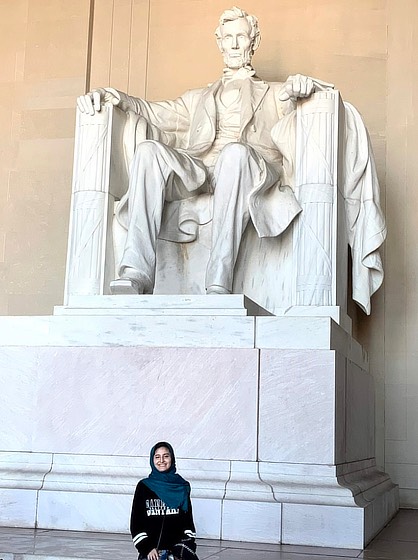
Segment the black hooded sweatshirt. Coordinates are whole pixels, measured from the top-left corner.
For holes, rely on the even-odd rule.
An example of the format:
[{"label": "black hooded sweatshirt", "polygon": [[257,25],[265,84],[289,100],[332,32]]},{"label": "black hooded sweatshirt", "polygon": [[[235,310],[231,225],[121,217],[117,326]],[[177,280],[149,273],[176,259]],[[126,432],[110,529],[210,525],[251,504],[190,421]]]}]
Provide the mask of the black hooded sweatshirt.
[{"label": "black hooded sweatshirt", "polygon": [[195,539],[195,528],[193,520],[190,494],[188,498],[188,508],[187,512],[177,508],[170,508],[150,489],[141,480],[136,488],[133,500],[130,524],[130,529],[134,545],[137,549],[140,557],[146,557],[152,549],[172,551],[174,546],[181,543],[194,552],[196,548]]}]

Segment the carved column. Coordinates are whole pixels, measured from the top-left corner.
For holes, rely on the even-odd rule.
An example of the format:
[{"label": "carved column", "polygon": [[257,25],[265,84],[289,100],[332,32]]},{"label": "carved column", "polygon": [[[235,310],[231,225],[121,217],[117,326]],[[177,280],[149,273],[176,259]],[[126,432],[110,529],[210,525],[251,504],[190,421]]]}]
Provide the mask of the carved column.
[{"label": "carved column", "polygon": [[125,114],[111,105],[105,105],[100,112],[92,116],[77,111],[73,180],[64,302],[68,304],[72,295],[99,295],[108,293],[108,286],[114,275],[114,266],[112,232],[112,225],[114,201],[119,198],[127,188],[127,174],[124,162],[122,137],[125,120]]},{"label": "carved column", "polygon": [[341,160],[344,124],[344,108],[338,92],[333,90],[315,93],[309,100],[298,102],[297,113],[295,191],[303,210],[296,224],[294,242],[295,306],[346,306],[347,276],[347,250],[343,199],[339,189]]}]

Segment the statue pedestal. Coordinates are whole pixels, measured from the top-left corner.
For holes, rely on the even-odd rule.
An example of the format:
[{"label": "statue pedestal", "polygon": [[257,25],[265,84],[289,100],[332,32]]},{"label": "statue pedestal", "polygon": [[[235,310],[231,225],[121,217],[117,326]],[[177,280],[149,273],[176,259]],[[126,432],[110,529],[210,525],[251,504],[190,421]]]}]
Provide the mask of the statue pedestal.
[{"label": "statue pedestal", "polygon": [[180,474],[191,481],[195,520],[199,537],[361,549],[398,511],[397,488],[386,474],[377,469],[374,458],[374,382],[368,371],[367,356],[352,336],[329,317],[261,316],[264,311],[242,295],[225,296],[128,296],[80,298],[77,308],[59,307],[53,317],[0,317],[1,354],[0,373],[3,383],[0,495],[3,503],[3,523],[14,526],[96,531],[127,532],[133,490],[138,479],[148,475],[148,452],[154,442],[165,438],[175,446]]}]

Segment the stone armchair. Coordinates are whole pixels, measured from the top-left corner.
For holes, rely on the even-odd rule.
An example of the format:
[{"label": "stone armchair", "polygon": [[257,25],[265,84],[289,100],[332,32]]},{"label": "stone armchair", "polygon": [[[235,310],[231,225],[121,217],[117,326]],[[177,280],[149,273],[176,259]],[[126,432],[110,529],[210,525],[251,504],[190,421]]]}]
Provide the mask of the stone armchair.
[{"label": "stone armchair", "polygon": [[[350,228],[346,226],[347,206],[344,195],[344,183],[347,170],[345,159],[347,138],[345,118],[347,110],[336,89],[314,93],[310,98],[299,102],[294,117],[295,136],[290,143],[284,138],[284,159],[290,184],[302,208],[301,212],[283,234],[275,238],[259,238],[250,223],[245,233],[234,273],[234,293],[244,293],[273,314],[328,315],[341,322],[346,310],[347,292],[348,235]],[[115,206],[127,189],[128,179],[129,152],[133,153],[134,145],[124,147],[124,131],[130,117],[115,106],[106,104],[100,113],[91,116],[77,111],[73,182],[65,290],[65,304],[70,306],[73,296],[91,296],[109,294],[109,282],[115,278],[115,266],[120,255],[124,232],[114,218]],[[211,227],[209,217],[207,223],[200,226],[197,240],[191,243],[174,243],[160,239],[158,247],[155,294],[204,294],[204,273],[209,254]],[[202,195],[207,197],[204,203],[210,206],[210,195]]]}]

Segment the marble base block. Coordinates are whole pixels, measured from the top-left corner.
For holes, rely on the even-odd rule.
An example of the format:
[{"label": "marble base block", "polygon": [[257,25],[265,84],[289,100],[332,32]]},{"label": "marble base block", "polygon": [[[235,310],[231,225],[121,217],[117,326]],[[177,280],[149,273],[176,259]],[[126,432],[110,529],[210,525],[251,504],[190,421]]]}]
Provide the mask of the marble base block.
[{"label": "marble base block", "polygon": [[156,301],[135,299],[135,305],[144,305],[144,314],[135,314],[124,297],[104,300],[104,312],[96,311],[88,300],[77,302],[86,309],[78,316],[61,309],[55,317],[1,317],[0,375],[2,420],[0,427],[0,492],[2,506],[0,525],[93,531],[127,532],[134,485],[149,472],[148,451],[157,440],[170,440],[177,452],[179,472],[191,482],[194,513],[199,537],[361,549],[388,522],[398,508],[398,491],[388,475],[378,470],[374,457],[374,390],[366,354],[348,332],[328,317],[266,316],[241,296],[230,299],[225,316],[216,314],[216,295],[205,314],[186,314],[191,300],[195,309],[205,310],[203,296],[166,301],[168,313],[154,314]]},{"label": "marble base block", "polygon": [[282,542],[281,534],[282,510],[281,505],[273,502],[253,502],[245,500],[225,500],[223,504],[223,512],[222,539],[238,541],[245,539],[244,535],[247,534],[251,535],[251,541],[263,543],[271,541],[271,536],[275,535],[276,542]]},{"label": "marble base block", "polygon": [[34,528],[37,516],[37,492],[34,490],[30,490],[19,488],[0,488],[0,502],[2,505],[2,515],[0,525],[2,526],[11,527]]}]

